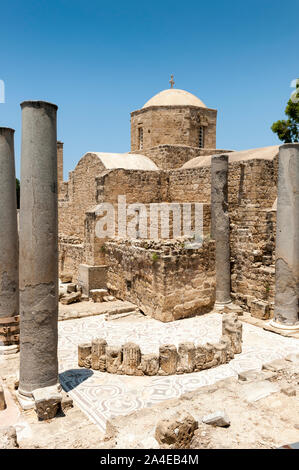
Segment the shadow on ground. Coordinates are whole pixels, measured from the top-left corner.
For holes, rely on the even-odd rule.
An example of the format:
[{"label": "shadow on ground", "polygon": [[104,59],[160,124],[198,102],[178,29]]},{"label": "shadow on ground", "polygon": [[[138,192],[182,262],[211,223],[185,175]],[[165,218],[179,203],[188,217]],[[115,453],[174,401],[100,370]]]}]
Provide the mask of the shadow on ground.
[{"label": "shadow on ground", "polygon": [[83,382],[93,375],[93,371],[89,369],[72,369],[62,372],[64,373],[59,374],[59,380],[62,387],[66,392],[73,390],[75,388]]}]

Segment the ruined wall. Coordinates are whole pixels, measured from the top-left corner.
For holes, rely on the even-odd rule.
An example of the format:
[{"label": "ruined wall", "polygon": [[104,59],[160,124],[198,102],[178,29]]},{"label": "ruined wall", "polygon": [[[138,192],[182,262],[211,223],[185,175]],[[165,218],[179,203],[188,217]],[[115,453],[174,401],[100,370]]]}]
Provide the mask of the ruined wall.
[{"label": "ruined wall", "polygon": [[[111,284],[117,287],[119,297],[132,300],[148,313],[153,309],[153,314],[164,319],[174,315],[174,308],[180,305],[179,301],[174,305],[163,299],[177,293],[182,296],[186,285],[188,290],[188,276],[200,274],[198,284],[203,286],[207,275],[210,279],[210,290],[212,284],[213,257],[209,251],[207,260],[202,259],[202,253],[195,254],[196,263],[191,262],[192,257],[183,253],[171,254],[168,259],[161,247],[156,249],[160,260],[159,264],[153,264],[151,248],[141,247],[126,240],[111,240],[95,238],[95,226],[98,219],[93,208],[101,202],[110,202],[117,209],[118,195],[126,195],[126,203],[144,203],[148,207],[149,203],[173,202],[186,203],[195,202],[210,203],[210,167],[206,166],[194,168],[165,171],[149,171],[116,169],[102,171],[92,159],[87,168],[79,165],[70,175],[69,184],[63,184],[64,197],[59,201],[60,247],[60,268],[77,274],[78,265],[83,262],[92,265],[108,264]],[[277,195],[277,157],[273,160],[262,160],[256,159],[233,162],[229,164],[229,206],[231,225],[231,245],[232,297],[249,311],[255,301],[265,302],[265,310],[271,313],[273,309],[274,293],[274,254],[276,214],[271,209]],[[115,228],[118,229],[117,210],[115,214]],[[205,235],[209,234],[209,226],[205,225]],[[133,285],[129,277],[134,276]],[[198,290],[196,296],[203,294]],[[180,315],[184,315],[183,307]]]},{"label": "ruined wall", "polygon": [[[209,108],[201,108],[194,106],[154,106],[132,112],[131,115],[131,151],[137,151],[144,150],[155,147],[159,145],[181,145],[193,147],[199,147],[199,127],[204,126],[204,148],[216,148],[216,125],[217,111]],[[143,128],[143,145],[142,149],[140,148],[139,135],[139,128]]]},{"label": "ruined wall", "polygon": [[79,162],[74,171],[70,172],[68,182],[63,182],[60,186],[58,205],[59,221],[59,271],[72,273],[77,281],[78,265],[85,262],[85,225],[86,211],[96,203],[96,176],[103,171],[103,166],[98,158],[92,154],[86,154]]},{"label": "ruined wall", "polygon": [[108,269],[108,286],[116,297],[129,300],[139,306],[144,313],[163,322],[167,322],[208,312],[212,308],[215,298],[214,241],[206,240],[201,248],[196,250],[185,249],[182,242],[157,242],[142,240],[137,241],[108,241],[105,246]]}]

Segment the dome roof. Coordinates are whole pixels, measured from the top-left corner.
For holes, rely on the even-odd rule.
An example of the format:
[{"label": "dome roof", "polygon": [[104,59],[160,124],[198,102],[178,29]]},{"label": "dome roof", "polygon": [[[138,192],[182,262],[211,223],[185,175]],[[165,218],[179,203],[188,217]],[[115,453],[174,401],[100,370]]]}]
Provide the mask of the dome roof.
[{"label": "dome roof", "polygon": [[206,108],[206,105],[198,98],[194,95],[184,90],[172,88],[161,91],[150,99],[150,100],[146,102],[142,109],[152,106],[175,106],[179,105],[184,106],[193,106],[202,107]]}]

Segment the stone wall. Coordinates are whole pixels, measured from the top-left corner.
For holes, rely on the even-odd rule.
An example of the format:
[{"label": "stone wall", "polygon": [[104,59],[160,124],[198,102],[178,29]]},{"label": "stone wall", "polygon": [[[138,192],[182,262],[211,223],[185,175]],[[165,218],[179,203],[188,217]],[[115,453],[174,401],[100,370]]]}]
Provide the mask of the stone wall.
[{"label": "stone wall", "polygon": [[106,262],[108,266],[108,287],[113,295],[124,300],[129,300],[137,305],[144,313],[157,319],[166,322],[208,312],[212,308],[215,298],[215,281],[214,252],[215,246],[213,241],[206,239],[201,248],[192,250],[184,248],[184,241],[166,241],[156,242],[144,240],[126,241],[109,241],[105,243]]},{"label": "stone wall", "polygon": [[[161,145],[180,145],[194,147],[199,147],[199,127],[204,126],[204,148],[216,149],[216,125],[217,111],[209,108],[201,108],[194,106],[154,106],[131,112],[131,151],[138,152]],[[141,150],[139,140],[139,129],[143,128],[143,145]]]},{"label": "stone wall", "polygon": [[[95,227],[98,219],[95,209],[96,205],[102,202],[110,202],[115,208],[115,226],[118,231],[117,203],[119,194],[126,196],[126,204],[137,203],[145,204],[166,202],[187,203],[193,202],[210,203],[210,166],[182,169],[151,171],[117,169],[113,170],[105,170],[91,154],[87,154],[70,174],[69,183],[62,183],[59,204],[60,262],[60,270],[71,272],[76,280],[79,264],[99,265],[106,264],[110,266],[110,284],[117,288],[119,297],[136,303],[147,313],[163,319],[175,318],[182,302],[176,299],[174,293],[186,294],[185,302],[193,301],[192,296],[195,292],[188,293],[189,278],[202,270],[198,282],[204,284],[206,276],[212,278],[214,267],[214,254],[212,249],[208,250],[207,260],[202,259],[206,252],[206,248],[200,253],[194,253],[194,258],[184,253],[165,255],[163,244],[156,248],[147,248],[126,240],[127,234],[122,235],[122,241],[95,238]],[[274,254],[276,214],[271,210],[277,195],[277,158],[270,160],[255,159],[231,162],[229,166],[229,207],[231,223],[231,246],[232,292],[234,299],[250,311],[252,302],[266,302],[265,310],[271,313],[273,309],[274,283]],[[214,297],[211,278],[208,289],[209,302]],[[157,252],[159,262],[153,263],[152,255]],[[210,233],[209,225],[205,225],[205,235]],[[175,147],[164,146],[167,151]],[[179,315],[184,316],[184,306]],[[170,302],[171,294],[176,303]],[[131,277],[136,273],[133,284]],[[195,288],[197,297],[199,292]]]},{"label": "stone wall", "polygon": [[194,147],[183,145],[160,145],[155,147],[137,151],[150,158],[160,169],[167,170],[176,169],[181,167],[188,161],[194,158],[199,157],[205,155],[212,155],[227,152],[231,152],[230,150],[226,150],[210,148],[204,148]]},{"label": "stone wall", "polygon": [[92,343],[83,343],[78,345],[78,366],[110,373],[140,376],[145,375],[152,376],[156,375],[163,376],[178,374],[190,373],[208,369],[229,362],[233,359],[235,354],[240,354],[242,351],[242,324],[238,319],[237,314],[229,313],[231,314],[224,313],[222,319],[222,335],[218,343],[196,344],[192,342],[179,343],[178,348],[173,344],[164,344],[159,346],[159,353],[143,354],[139,345],[131,342],[126,343],[119,347],[108,345],[106,340],[102,338],[97,338],[93,339]]}]

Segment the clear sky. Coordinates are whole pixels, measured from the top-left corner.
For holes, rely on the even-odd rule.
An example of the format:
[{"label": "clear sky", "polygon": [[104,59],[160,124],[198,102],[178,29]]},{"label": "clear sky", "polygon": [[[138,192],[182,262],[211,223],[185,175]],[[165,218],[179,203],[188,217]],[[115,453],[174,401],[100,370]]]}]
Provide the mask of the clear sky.
[{"label": "clear sky", "polygon": [[58,104],[58,139],[65,143],[65,178],[86,151],[122,152],[130,150],[130,112],[140,108],[150,97],[169,86],[170,75],[174,74],[175,86],[195,94],[209,107],[218,109],[217,148],[242,149],[278,144],[278,140],[270,129],[272,122],[284,117],[284,109],[291,92],[290,82],[299,76],[299,0],[216,0],[212,1],[192,0],[109,1],[81,0],[12,0],[0,3],[0,79],[6,83],[6,102],[0,105],[0,125],[16,128],[15,138],[17,175],[20,167],[21,115],[20,101],[40,99]]}]

